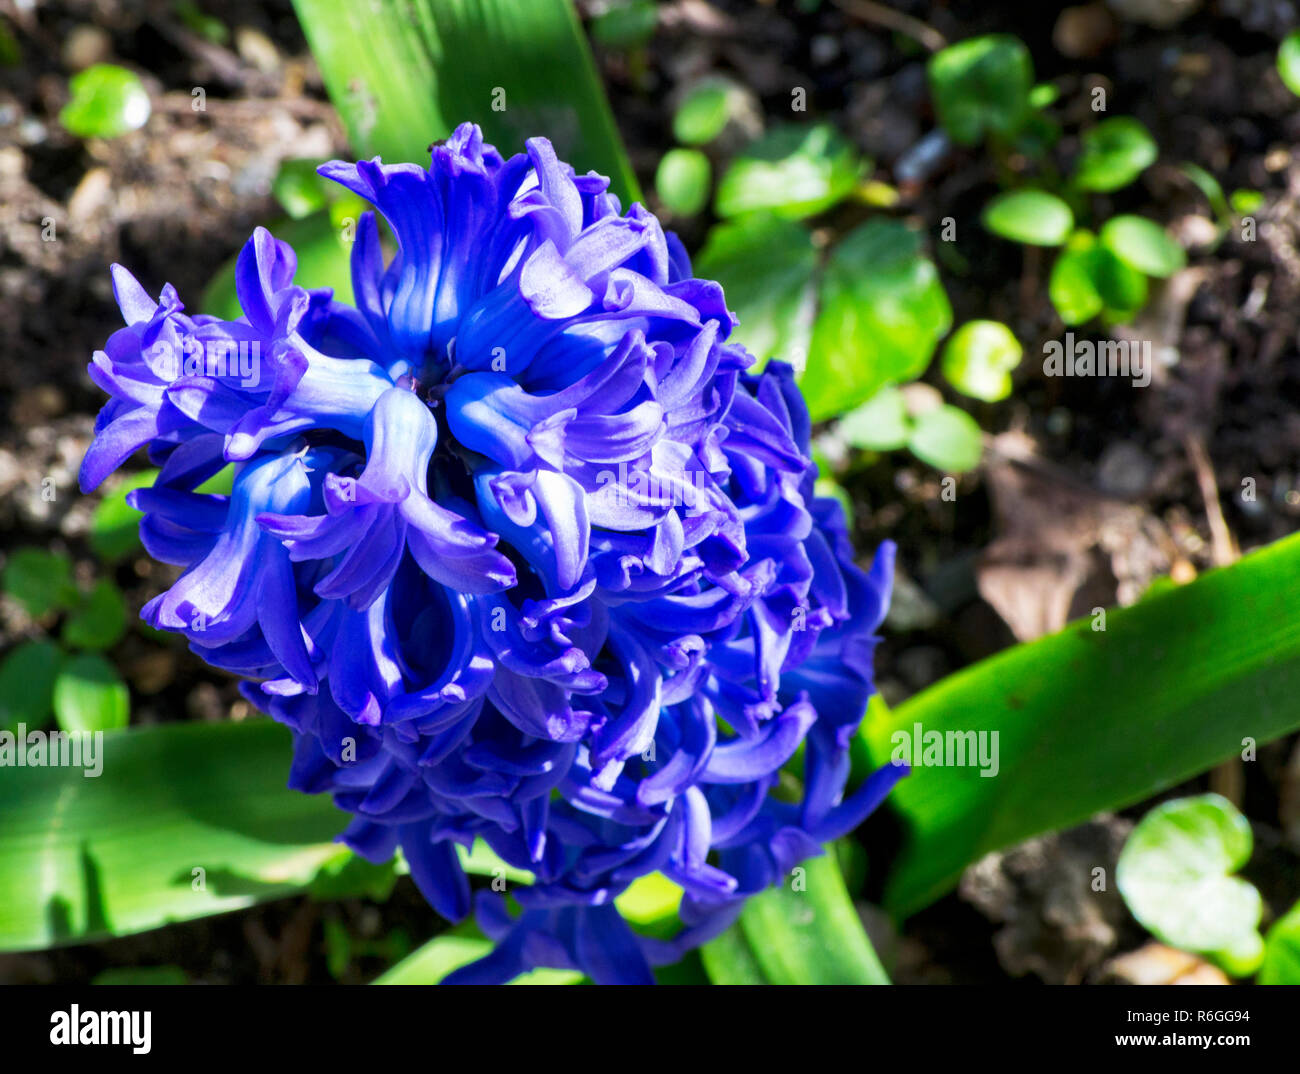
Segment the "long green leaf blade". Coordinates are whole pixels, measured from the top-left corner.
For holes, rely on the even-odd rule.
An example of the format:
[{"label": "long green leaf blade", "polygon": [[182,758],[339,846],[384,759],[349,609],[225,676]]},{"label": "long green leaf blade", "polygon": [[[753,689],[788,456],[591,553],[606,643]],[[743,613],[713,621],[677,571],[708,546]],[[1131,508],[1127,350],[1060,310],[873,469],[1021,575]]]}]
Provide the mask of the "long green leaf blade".
[{"label": "long green leaf blade", "polygon": [[702,949],[702,958],[711,981],[716,984],[888,984],[888,978],[863,928],[834,857],[831,853],[806,861],[778,886],[749,900],[736,925]]},{"label": "long green leaf blade", "polygon": [[288,730],[267,720],[233,724],[171,724],[103,734],[101,775],[86,776],[82,767],[2,767],[0,780],[0,950],[32,949],[122,935],[242,907],[304,889],[325,863],[349,852],[331,841],[349,819],[327,797],[302,795],[285,787],[292,746]]},{"label": "long green leaf blade", "polygon": [[884,763],[920,732],[978,732],[998,733],[998,774],[983,776],[992,766],[919,766],[892,792],[889,805],[903,817],[910,834],[887,887],[886,906],[899,916],[914,912],[952,887],[965,865],[986,853],[1041,832],[1076,825],[1101,810],[1121,808],[1160,792],[1243,750],[1250,740],[1261,743],[1300,728],[1300,627],[1294,610],[1294,580],[1300,572],[1300,535],[1286,539],[1189,584],[1153,595],[1132,608],[1109,611],[1103,632],[1086,619],[1033,643],[1017,646],[939,682],[892,711],[874,706],[863,729],[873,763]]},{"label": "long green leaf blade", "polygon": [[354,150],[364,156],[379,155],[387,162],[426,161],[428,143],[447,136],[460,122],[474,121],[506,156],[521,149],[524,138],[540,135],[551,139],[559,155],[581,171],[590,168],[610,177],[613,189],[626,203],[641,199],[635,176],[628,162],[586,40],[570,0],[377,0],[367,3],[340,3],[336,0],[295,0],[294,6],[331,97],[348,130]]}]

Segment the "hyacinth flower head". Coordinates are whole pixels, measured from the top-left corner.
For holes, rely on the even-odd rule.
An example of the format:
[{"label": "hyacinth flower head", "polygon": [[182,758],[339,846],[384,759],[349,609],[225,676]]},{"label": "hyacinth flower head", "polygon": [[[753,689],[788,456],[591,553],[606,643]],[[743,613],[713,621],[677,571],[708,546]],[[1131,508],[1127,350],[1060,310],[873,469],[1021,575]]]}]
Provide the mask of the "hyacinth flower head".
[{"label": "hyacinth flower head", "polygon": [[[340,838],[370,861],[387,861],[400,846],[416,884],[438,912],[455,922],[473,911],[496,949],[450,979],[494,983],[540,966],[580,969],[599,982],[639,982],[729,926],[748,898],[863,821],[905,770],[890,765],[849,793],[849,747],[872,689],[872,648],[887,605],[894,549],[883,545],[866,573],[855,566],[841,507],[815,494],[808,415],[789,366],[774,362],[754,375],[718,284],[693,277],[684,247],[638,204],[625,213],[602,176],[577,176],[541,138],[507,161],[468,123],[432,151],[432,165],[330,162],[320,171],[376,206],[397,242],[387,260],[373,212],[360,218],[351,257],[355,307],[295,284],[294,250],[259,228],[237,258],[238,321],[189,315],[169,285],[155,302],[125,269],[112,269],[125,324],[94,357],[90,375],[109,395],[80,475],[89,491],[142,446],[161,470],[153,486],[132,494],[147,551],[184,572],[142,611],[152,626],[182,633],[209,664],[243,675],[245,697],[294,731],[291,787],[328,794],[354,818]],[[613,903],[637,878],[658,872],[682,887],[681,929],[668,941],[635,934]],[[492,891],[472,897],[458,851],[479,840],[535,881],[513,889],[519,913]],[[233,462],[230,496],[195,491]]]}]

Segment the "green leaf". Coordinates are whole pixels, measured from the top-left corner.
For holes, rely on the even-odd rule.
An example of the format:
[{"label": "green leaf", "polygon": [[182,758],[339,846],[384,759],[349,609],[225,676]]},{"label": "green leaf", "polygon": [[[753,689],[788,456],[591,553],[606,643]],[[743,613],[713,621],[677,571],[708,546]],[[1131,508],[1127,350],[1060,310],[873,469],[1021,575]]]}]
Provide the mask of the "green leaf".
[{"label": "green leaf", "polygon": [[292,754],[291,732],[269,720],[234,723],[173,723],[104,734],[101,752],[88,767],[0,767],[0,939],[0,950],[32,949],[122,935],[244,907],[305,889],[323,863],[337,858],[340,847],[330,841],[349,821],[326,796],[307,796],[284,786]]},{"label": "green leaf", "polygon": [[1256,982],[1262,985],[1300,985],[1300,903],[1296,903],[1290,911],[1275,922],[1266,935],[1264,957]]},{"label": "green leaf", "polygon": [[342,189],[318,174],[316,170],[321,161],[312,159],[293,159],[283,161],[272,185],[272,193],[291,219],[300,219],[326,208],[333,192]]},{"label": "green leaf", "polygon": [[427,146],[467,120],[480,124],[487,139],[508,156],[523,150],[524,139],[541,135],[551,139],[559,156],[582,173],[591,168],[611,178],[612,189],[625,204],[642,199],[582,30],[570,0],[425,0],[417,5],[385,0],[352,5],[331,0],[295,0],[294,6],[327,89],[348,130],[353,151],[360,157],[381,156],[385,162],[428,162]]},{"label": "green leaf", "polygon": [[[490,953],[494,946],[492,942],[479,936],[445,933],[430,941],[371,983],[378,985],[435,985],[453,971]],[[538,969],[515,979],[511,984],[574,984],[583,979],[583,975],[575,971]]]},{"label": "green leaf", "polygon": [[1030,53],[1019,39],[1011,35],[994,34],[974,38],[952,45],[934,54],[928,62],[928,77],[940,123],[956,143],[972,146],[988,133],[1009,137],[1019,130],[1029,113],[1033,71]]},{"label": "green leaf", "polygon": [[987,204],[982,214],[982,222],[988,231],[1010,240],[1030,245],[1053,246],[1064,243],[1073,229],[1073,215],[1068,205],[1061,199],[1044,191],[1028,189],[1001,194]]},{"label": "green leaf", "polygon": [[918,235],[897,221],[875,218],[853,231],[832,250],[820,290],[821,309],[814,324],[809,361],[801,382],[814,421],[844,413],[873,396],[884,384],[906,382],[920,375],[927,368],[939,339],[950,330],[952,310],[933,263],[921,254]]},{"label": "green leaf", "polygon": [[695,270],[701,278],[717,280],[724,287],[727,306],[740,320],[731,338],[743,344],[761,360],[776,357],[799,364],[807,352],[814,307],[813,276],[818,258],[811,233],[801,224],[767,216],[720,224],[711,229],[704,247],[695,260]]},{"label": "green leaf", "polygon": [[691,216],[702,210],[708,201],[712,171],[709,159],[704,153],[694,149],[674,148],[665,153],[656,172],[655,187],[661,202],[673,213],[680,216]]},{"label": "green leaf", "polygon": [[657,22],[657,8],[654,0],[613,0],[608,7],[593,18],[591,30],[593,40],[607,48],[624,51],[642,47],[648,43],[653,36]]},{"label": "green leaf", "polygon": [[738,89],[728,79],[711,77],[702,80],[689,88],[673,116],[673,135],[677,141],[687,145],[702,145],[710,142],[722,133],[730,117]]},{"label": "green leaf", "polygon": [[702,949],[701,956],[713,984],[842,985],[851,984],[888,984],[888,979],[866,935],[833,855],[827,854],[807,860],[777,886],[748,900],[737,924]]},{"label": "green leaf", "polygon": [[1300,30],[1293,30],[1284,38],[1279,48],[1276,61],[1277,69],[1284,84],[1293,94],[1300,95]]},{"label": "green leaf", "polygon": [[[353,299],[350,270],[351,239],[355,234],[356,218],[341,221],[346,227],[337,227],[329,212],[322,211],[298,220],[286,220],[269,228],[275,237],[291,244],[297,255],[297,269],[294,279],[295,285],[311,289],[325,287],[333,287],[336,300],[350,303]],[[242,315],[235,288],[235,259],[231,259],[215,275],[204,294],[202,302],[202,311],[227,319],[236,319]]]},{"label": "green leaf", "polygon": [[53,709],[60,729],[67,733],[117,730],[127,725],[129,716],[129,692],[111,663],[98,653],[87,652],[76,655],[63,664],[55,681],[53,693]]},{"label": "green leaf", "polygon": [[1081,189],[1099,192],[1110,192],[1128,185],[1158,158],[1157,146],[1147,129],[1140,121],[1128,116],[1115,116],[1102,121],[1081,134],[1082,152],[1076,164],[1074,181]]},{"label": "green leaf", "polygon": [[64,644],[74,648],[107,649],[114,645],[124,635],[127,624],[127,609],[125,599],[115,584],[110,579],[100,579],[63,626],[61,637]]},{"label": "green leaf", "polygon": [[0,729],[16,734],[20,723],[25,724],[29,730],[40,728],[51,713],[54,686],[63,658],[61,650],[51,642],[43,640],[30,640],[20,644],[6,654],[0,665]]},{"label": "green leaf", "polygon": [[916,416],[908,445],[909,450],[920,459],[939,470],[948,473],[961,473],[975,468],[979,463],[982,453],[982,433],[974,419],[962,409],[946,404]]},{"label": "green leaf", "polygon": [[[127,504],[126,497],[135,489],[151,486],[158,476],[159,470],[151,469],[121,476],[109,488],[93,513],[90,525],[90,541],[92,548],[100,558],[111,563],[126,557],[141,547],[137,526],[144,514]],[[233,295],[233,271],[231,277]]]},{"label": "green leaf", "polygon": [[866,450],[879,451],[895,450],[906,446],[912,430],[912,422],[908,415],[904,396],[899,389],[891,385],[883,388],[870,399],[845,415],[836,426],[839,436],[850,445]]},{"label": "green leaf", "polygon": [[826,122],[812,126],[783,125],[774,129],[733,160],[718,185],[714,210],[724,218],[759,211],[769,211],[786,218],[802,218],[821,212],[850,195],[868,166],[854,146]]},{"label": "green leaf", "polygon": [[1179,170],[1205,197],[1216,217],[1223,220],[1230,216],[1228,203],[1221,185],[1215,177],[1205,169],[1191,162],[1185,162]]},{"label": "green leaf", "polygon": [[1232,211],[1240,215],[1250,215],[1262,208],[1265,202],[1265,198],[1261,191],[1242,188],[1233,191],[1230,197],[1230,203]]},{"label": "green leaf", "polygon": [[1147,279],[1142,273],[1122,262],[1108,249],[1100,245],[1091,233],[1080,230],[1072,235],[1067,246],[1054,263],[1049,281],[1049,296],[1063,322],[1070,326],[1081,324],[1104,311],[1108,320],[1116,322],[1127,320],[1145,305],[1148,294]]},{"label": "green leaf", "polygon": [[998,775],[982,776],[991,766],[919,766],[890,794],[889,803],[910,833],[891,873],[885,901],[896,914],[912,913],[952,886],[968,862],[1044,831],[1070,827],[1103,810],[1118,810],[1157,794],[1239,753],[1245,736],[1262,743],[1300,728],[1300,632],[1296,631],[1292,581],[1300,570],[1300,535],[1279,542],[1186,585],[1155,592],[1133,607],[1107,610],[1104,623],[1093,617],[1033,643],[1018,645],[948,677],[888,712],[870,709],[863,731],[874,764],[886,763],[913,738],[917,724],[926,732],[984,732],[988,753],[998,732]]},{"label": "green leaf", "polygon": [[1024,349],[1009,328],[1000,322],[987,320],[969,321],[957,329],[946,343],[941,360],[941,368],[945,377],[954,388],[968,396],[994,403],[1009,396],[1012,386],[1010,372],[1020,364]]},{"label": "green leaf", "polygon": [[113,138],[142,127],[148,119],[151,111],[150,97],[139,77],[133,72],[122,67],[108,64],[96,64],[74,75],[69,82],[71,98],[59,113],[60,123],[72,134],[81,138]]},{"label": "green leaf", "polygon": [[1149,219],[1133,215],[1121,215],[1111,219],[1102,227],[1099,237],[1101,244],[1128,266],[1153,277],[1162,278],[1170,276],[1186,265],[1186,254],[1180,245],[1168,235],[1162,227]]},{"label": "green leaf", "polygon": [[3,581],[5,591],[22,605],[32,618],[38,619],[56,609],[70,607],[78,601],[79,593],[72,579],[70,562],[66,557],[37,548],[21,548],[11,554],[4,568]]},{"label": "green leaf", "polygon": [[1116,869],[1116,884],[1133,916],[1163,943],[1208,957],[1233,976],[1247,976],[1257,968],[1264,954],[1264,943],[1258,931],[1263,905],[1256,887],[1232,875],[1250,859],[1253,843],[1249,821],[1227,800],[1214,793],[1164,802],[1147,813],[1134,829],[1121,852]]}]

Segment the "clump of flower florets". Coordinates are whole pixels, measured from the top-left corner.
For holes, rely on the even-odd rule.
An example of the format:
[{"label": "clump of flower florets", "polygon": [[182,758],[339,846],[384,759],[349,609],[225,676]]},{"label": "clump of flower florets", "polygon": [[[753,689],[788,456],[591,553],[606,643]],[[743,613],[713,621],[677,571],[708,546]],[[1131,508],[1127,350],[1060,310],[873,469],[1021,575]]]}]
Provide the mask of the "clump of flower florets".
[{"label": "clump of flower florets", "polygon": [[[331,163],[321,172],[371,202],[391,227],[398,251],[386,262],[374,213],[361,218],[351,259],[355,306],[294,284],[294,250],[259,228],[237,259],[238,321],[188,315],[170,285],[155,303],[124,268],[112,273],[125,324],[94,357],[90,375],[109,395],[81,473],[88,490],[143,446],[162,469],[153,487],[133,493],[147,551],[185,570],[142,614],[154,627],[182,632],[209,663],[246,676],[245,695],[296,733],[291,786],[329,794],[355,818],[341,838],[372,861],[402,851],[425,897],[453,921],[470,913],[471,893],[458,850],[479,840],[536,881],[514,891],[524,913],[514,918],[490,891],[479,896],[479,922],[499,946],[456,979],[502,981],[538,964],[580,968],[597,980],[636,981],[727,926],[744,901],[869,814],[901,772],[887,767],[847,796],[848,749],[871,690],[871,649],[888,600],[893,548],[883,546],[867,574],[855,567],[839,504],[815,495],[808,415],[788,367],[775,363],[753,376],[718,284],[694,278],[682,245],[638,204],[625,213],[601,176],[577,176],[541,138],[507,161],[469,124],[434,149],[431,166]],[[635,935],[612,903],[635,879],[657,871],[682,886],[681,932],[669,942]],[[801,801],[770,793],[800,748]],[[195,490],[233,462],[230,496]]]}]

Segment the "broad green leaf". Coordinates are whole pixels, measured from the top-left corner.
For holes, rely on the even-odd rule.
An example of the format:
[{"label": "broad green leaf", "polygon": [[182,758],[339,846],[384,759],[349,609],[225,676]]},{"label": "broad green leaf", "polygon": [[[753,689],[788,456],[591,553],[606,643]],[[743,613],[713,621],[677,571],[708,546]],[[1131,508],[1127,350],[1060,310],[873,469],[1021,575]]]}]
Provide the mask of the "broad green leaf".
[{"label": "broad green leaf", "polygon": [[[298,220],[287,220],[271,225],[269,229],[276,238],[291,243],[297,255],[297,269],[294,279],[296,285],[306,288],[332,287],[339,302],[353,301],[349,261],[356,220],[343,219],[343,228],[337,227],[329,212],[321,211]],[[242,315],[235,289],[235,259],[230,259],[213,278],[203,296],[202,311],[227,319],[236,319]]]},{"label": "broad green leaf", "polygon": [[720,181],[715,198],[715,211],[724,218],[766,210],[786,218],[803,218],[820,212],[849,196],[868,167],[855,147],[827,123],[810,126],[786,125],[775,128],[733,160]]},{"label": "broad green leaf", "polygon": [[285,787],[292,752],[290,731],[268,720],[222,724],[175,723],[104,734],[101,753],[83,767],[0,768],[0,940],[0,950],[31,949],[121,935],[243,907],[305,889],[325,863],[346,852],[330,841],[349,821],[326,796],[307,796]]},{"label": "broad green leaf", "polygon": [[1102,810],[1117,810],[1155,795],[1241,752],[1243,737],[1262,743],[1300,728],[1300,631],[1296,631],[1292,582],[1300,571],[1300,535],[1252,553],[1232,566],[1207,573],[1190,584],[1153,593],[1133,607],[1107,610],[1104,623],[1094,616],[1032,643],[1019,645],[947,677],[889,712],[870,709],[863,730],[872,763],[883,764],[921,731],[985,734],[986,752],[991,753],[997,731],[997,775],[983,776],[992,766],[917,766],[887,799],[910,833],[891,871],[885,902],[894,913],[910,914],[951,888],[968,862],[1039,833],[1073,826]]},{"label": "broad green leaf", "polygon": [[591,168],[608,177],[625,205],[641,198],[585,37],[570,0],[424,0],[417,4],[386,0],[356,4],[325,0],[295,0],[294,6],[329,94],[347,127],[353,151],[360,157],[381,156],[385,162],[428,162],[427,146],[467,120],[480,124],[487,140],[507,156],[523,150],[524,139],[542,135],[554,142],[557,154],[582,173]]},{"label": "broad green leaf", "polygon": [[139,77],[133,72],[122,67],[109,64],[96,64],[74,75],[69,81],[70,101],[59,113],[60,124],[78,138],[113,138],[142,127],[149,118],[151,107],[149,95]]},{"label": "broad green leaf", "polygon": [[[450,973],[488,954],[493,948],[492,942],[479,936],[445,932],[430,941],[371,983],[378,985],[426,985],[437,984]],[[512,984],[575,984],[583,979],[583,975],[575,971],[539,969],[515,979]]]},{"label": "broad green leaf", "polygon": [[126,502],[126,497],[135,489],[151,486],[159,473],[156,468],[120,476],[109,488],[93,513],[90,526],[90,543],[96,554],[106,561],[114,562],[125,557],[141,547],[137,526],[144,515]]},{"label": "broad green leaf", "polygon": [[63,624],[61,638],[64,644],[73,648],[106,649],[114,645],[124,635],[127,624],[127,607],[122,593],[110,579],[100,579]]},{"label": "broad green leaf", "polygon": [[820,310],[814,324],[809,361],[801,382],[814,421],[844,413],[873,396],[884,384],[911,381],[927,368],[937,344],[951,326],[952,310],[933,263],[921,254],[918,236],[899,222],[876,217],[853,231],[833,248],[820,289]]},{"label": "broad green leaf", "polygon": [[1300,30],[1293,30],[1283,39],[1277,55],[1276,66],[1283,82],[1293,94],[1300,95]]},{"label": "broad green leaf", "polygon": [[1256,982],[1262,985],[1300,985],[1300,903],[1296,903],[1290,911],[1275,922],[1266,934],[1264,958]]},{"label": "broad green leaf", "polygon": [[699,82],[689,88],[673,116],[673,134],[677,141],[687,145],[701,145],[709,143],[723,131],[730,117],[737,91],[736,87],[727,79],[711,77]]},{"label": "broad green leaf", "polygon": [[828,853],[806,861],[773,888],[748,900],[737,924],[702,949],[701,956],[711,981],[716,984],[840,985],[849,984],[888,984],[888,979],[865,932],[834,857]]},{"label": "broad green leaf", "polygon": [[1056,196],[1040,190],[1028,189],[1001,194],[988,203],[982,213],[982,221],[987,230],[1002,237],[1029,245],[1054,246],[1064,243],[1073,229],[1073,215],[1068,205]]},{"label": "broad green leaf", "polygon": [[1102,227],[1099,237],[1100,243],[1131,268],[1157,278],[1168,277],[1186,265],[1186,255],[1183,249],[1161,226],[1146,218],[1134,215],[1121,215],[1111,219]]},{"label": "broad green leaf", "polygon": [[951,385],[965,395],[994,403],[1009,396],[1012,386],[1010,372],[1020,364],[1024,349],[1009,328],[1000,322],[988,320],[976,320],[965,323],[955,331],[945,345],[941,360],[942,372]]},{"label": "broad green leaf", "polygon": [[54,610],[71,607],[79,600],[79,595],[71,574],[71,565],[67,557],[38,548],[20,548],[10,555],[3,571],[4,590],[22,605],[31,618],[40,618]]},{"label": "broad green leaf", "polygon": [[691,216],[702,210],[708,203],[712,171],[709,159],[704,153],[694,149],[674,148],[665,153],[656,172],[655,187],[661,202],[673,213],[680,216]]},{"label": "broad green leaf", "polygon": [[54,684],[52,705],[60,730],[67,732],[89,732],[117,730],[126,726],[129,718],[129,692],[113,665],[98,653],[86,652],[73,657],[62,665]]},{"label": "broad green leaf", "polygon": [[731,338],[743,344],[761,360],[775,357],[799,366],[805,359],[812,322],[814,302],[812,282],[818,258],[810,231],[799,223],[765,216],[718,224],[709,233],[705,246],[695,260],[695,271],[701,278],[717,280],[724,288],[727,306],[740,320]]},{"label": "broad green leaf", "polygon": [[973,145],[988,133],[1009,137],[1019,130],[1029,113],[1033,71],[1029,52],[1019,39],[1011,35],[994,34],[974,38],[952,45],[934,54],[928,62],[928,77],[940,123],[954,141],[962,145]]},{"label": "broad green leaf", "polygon": [[839,436],[850,445],[866,450],[879,451],[895,450],[906,446],[912,427],[903,394],[895,386],[886,386],[867,401],[845,415],[836,426]]},{"label": "broad green leaf", "polygon": [[975,468],[979,463],[982,453],[982,433],[974,419],[964,411],[947,403],[916,416],[908,443],[909,450],[923,461],[941,471],[949,473],[961,473]]},{"label": "broad green leaf", "polygon": [[54,684],[64,657],[60,649],[53,643],[43,640],[32,640],[21,643],[5,655],[0,665],[0,729],[16,733],[20,723],[32,730],[40,728],[51,713]]},{"label": "broad green leaf", "polygon": [[1135,918],[1163,943],[1208,957],[1233,976],[1247,976],[1258,967],[1264,953],[1264,942],[1258,931],[1263,905],[1256,887],[1233,875],[1250,859],[1253,843],[1249,821],[1226,799],[1215,793],[1164,802],[1147,813],[1133,830],[1120,855],[1116,870],[1116,885]]},{"label": "broad green leaf", "polygon": [[1156,143],[1145,126],[1139,121],[1129,116],[1116,116],[1105,119],[1081,134],[1082,152],[1076,164],[1074,181],[1081,189],[1100,192],[1110,192],[1128,185],[1156,160],[1158,153]]}]

